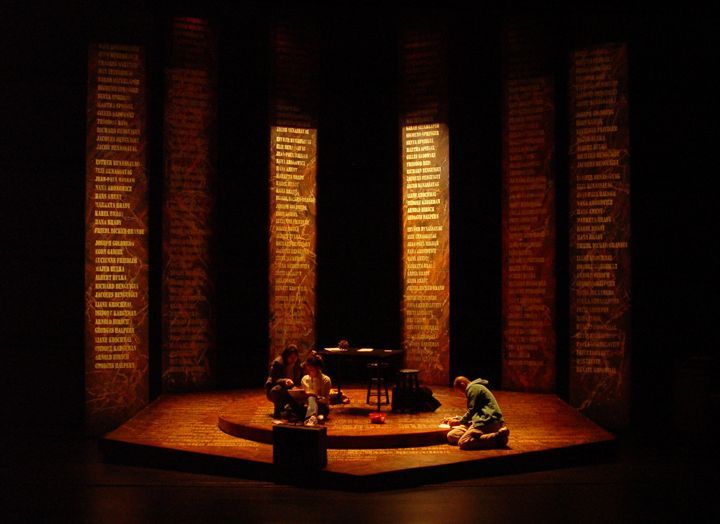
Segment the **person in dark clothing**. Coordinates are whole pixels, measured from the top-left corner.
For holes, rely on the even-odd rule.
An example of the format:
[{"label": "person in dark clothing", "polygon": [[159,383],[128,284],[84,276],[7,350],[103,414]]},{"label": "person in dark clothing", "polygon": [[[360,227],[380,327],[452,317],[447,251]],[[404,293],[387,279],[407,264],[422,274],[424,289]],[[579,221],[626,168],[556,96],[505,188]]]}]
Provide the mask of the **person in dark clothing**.
[{"label": "person in dark clothing", "polygon": [[303,374],[297,346],[293,345],[288,345],[279,357],[275,358],[270,365],[269,375],[265,384],[266,396],[274,405],[273,418],[279,418],[284,406],[289,403],[292,406],[294,402],[288,393],[288,390],[296,386],[300,386]]},{"label": "person in dark clothing", "polygon": [[502,413],[494,396],[486,386],[488,382],[483,379],[470,380],[463,376],[458,376],[454,381],[454,387],[457,392],[463,394],[467,400],[467,412],[461,417],[454,417],[446,421],[453,428],[447,435],[448,442],[453,445],[458,445],[462,450],[484,449],[504,447],[508,443],[509,431],[504,422]]}]

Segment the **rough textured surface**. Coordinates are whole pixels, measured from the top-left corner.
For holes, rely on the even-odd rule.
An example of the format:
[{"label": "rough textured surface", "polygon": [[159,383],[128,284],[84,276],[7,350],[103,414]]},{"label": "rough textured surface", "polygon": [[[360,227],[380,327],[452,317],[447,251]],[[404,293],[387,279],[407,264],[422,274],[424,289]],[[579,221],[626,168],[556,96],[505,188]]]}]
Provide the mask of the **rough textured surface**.
[{"label": "rough textured surface", "polygon": [[403,345],[406,367],[420,369],[422,382],[446,386],[449,380],[450,249],[449,136],[447,121],[446,35],[440,26],[406,28],[400,43],[400,66],[401,130],[403,303]]},{"label": "rough textured surface", "polygon": [[570,401],[596,421],[615,428],[626,427],[630,421],[630,317],[631,313],[630,198],[630,180],[627,53],[625,44],[610,44],[576,51],[572,57],[570,77],[571,141],[570,190]]},{"label": "rough textured surface", "polygon": [[[593,446],[611,443],[614,437],[553,395],[498,391],[496,395],[511,432],[509,444],[506,449],[466,452],[445,444],[419,447],[372,449],[329,449],[326,473],[359,476],[405,472],[438,471],[454,465],[475,464],[483,471],[482,463],[490,459],[508,460],[508,467],[517,458],[584,447],[591,454]],[[123,426],[103,437],[106,444],[149,449],[148,455],[174,450],[198,456],[235,461],[244,464],[270,465],[272,461],[272,445],[229,436],[218,428],[218,414],[242,411],[249,417],[249,425],[259,432],[272,430],[272,405],[265,399],[262,391],[235,391],[162,396]],[[419,416],[413,424],[432,431],[444,415],[464,412],[464,402],[449,389],[434,392],[443,405],[438,413]],[[337,429],[348,434],[361,434],[390,428],[352,421],[345,425],[334,415],[328,426],[329,437]],[[502,463],[495,460],[493,467],[502,467]],[[401,415],[403,421],[413,415]]]},{"label": "rough textured surface", "polygon": [[556,290],[555,257],[556,250],[554,136],[555,128],[554,79],[549,58],[549,34],[551,29],[538,20],[527,20],[508,25],[505,29],[504,63],[503,152],[503,211],[502,233],[503,249],[502,272],[503,328],[502,388],[515,390],[555,392],[556,374],[555,294]]},{"label": "rough textured surface", "polygon": [[88,429],[92,434],[100,434],[125,421],[148,402],[148,188],[146,168],[145,52],[141,46],[112,44],[92,44],[90,48],[88,74],[86,186],[85,287],[85,378],[86,418]]},{"label": "rough textured surface", "polygon": [[271,115],[269,174],[270,183],[269,206],[269,316],[270,358],[277,357],[288,344],[296,344],[303,358],[315,345],[316,287],[316,243],[317,114],[314,85],[318,65],[316,42],[310,26],[295,27],[278,20],[274,25],[271,43],[273,66],[273,79],[270,111]]},{"label": "rough textured surface", "polygon": [[194,18],[174,18],[171,23],[169,59],[170,63],[165,72],[164,155],[165,160],[163,214],[163,295],[162,308],[163,330],[163,387],[165,391],[186,391],[209,385],[213,381],[215,351],[213,262],[211,258],[212,221],[215,196],[215,165],[217,88],[215,74],[216,53],[214,36],[208,21]]}]

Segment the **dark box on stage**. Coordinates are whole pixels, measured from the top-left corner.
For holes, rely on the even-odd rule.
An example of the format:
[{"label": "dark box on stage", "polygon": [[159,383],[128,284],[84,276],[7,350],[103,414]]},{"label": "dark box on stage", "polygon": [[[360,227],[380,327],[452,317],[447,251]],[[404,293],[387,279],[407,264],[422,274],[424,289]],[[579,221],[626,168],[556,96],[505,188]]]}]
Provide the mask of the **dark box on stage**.
[{"label": "dark box on stage", "polygon": [[307,426],[279,425],[273,427],[273,463],[278,466],[297,468],[321,468],[327,465],[327,429],[322,426]]}]

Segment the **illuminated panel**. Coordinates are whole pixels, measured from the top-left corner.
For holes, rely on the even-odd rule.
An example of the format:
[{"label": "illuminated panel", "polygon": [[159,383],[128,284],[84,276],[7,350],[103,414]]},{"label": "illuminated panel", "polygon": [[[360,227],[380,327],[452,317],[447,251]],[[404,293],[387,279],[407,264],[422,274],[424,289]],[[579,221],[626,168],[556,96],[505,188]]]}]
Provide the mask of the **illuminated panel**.
[{"label": "illuminated panel", "polygon": [[542,25],[532,20],[506,26],[504,51],[503,204],[503,247],[502,282],[503,312],[503,388],[528,391],[553,391],[555,386],[556,337],[554,325],[555,311],[555,187],[553,166],[554,140],[554,82],[547,61],[549,50],[545,44],[548,40],[541,30]]},{"label": "illuminated panel", "polygon": [[314,85],[317,73],[316,42],[309,31],[278,22],[273,31],[272,46],[274,63],[271,109],[270,147],[269,260],[269,308],[270,358],[278,356],[287,344],[296,344],[302,356],[315,346],[316,278],[316,206],[317,132]]},{"label": "illuminated panel", "polygon": [[406,366],[420,370],[421,381],[431,384],[446,385],[449,381],[449,147],[449,135],[447,125],[447,88],[445,68],[445,40],[442,32],[424,29],[405,32],[401,44],[401,112],[400,116],[402,157],[401,162],[402,177],[403,341]]},{"label": "illuminated panel", "polygon": [[210,249],[212,233],[211,220],[214,200],[216,101],[215,59],[213,35],[207,21],[193,18],[174,18],[170,28],[170,63],[165,72],[166,84],[164,123],[164,152],[165,168],[163,218],[163,284],[162,307],[163,331],[163,359],[162,378],[164,391],[180,391],[200,388],[212,383],[215,342],[212,300],[214,291]]},{"label": "illuminated panel", "polygon": [[85,362],[86,418],[88,430],[93,433],[104,432],[124,422],[148,402],[148,327],[147,318],[148,300],[147,189],[145,150],[145,70],[143,49],[138,46],[109,44],[92,44],[89,53],[89,68],[86,177],[86,249],[85,280],[86,302],[86,345]]},{"label": "illuminated panel", "polygon": [[570,329],[570,396],[572,404],[599,422],[611,427],[622,427],[629,423],[630,290],[630,185],[626,47],[615,44],[576,51],[572,57],[570,83],[571,104],[570,251],[571,262]]}]

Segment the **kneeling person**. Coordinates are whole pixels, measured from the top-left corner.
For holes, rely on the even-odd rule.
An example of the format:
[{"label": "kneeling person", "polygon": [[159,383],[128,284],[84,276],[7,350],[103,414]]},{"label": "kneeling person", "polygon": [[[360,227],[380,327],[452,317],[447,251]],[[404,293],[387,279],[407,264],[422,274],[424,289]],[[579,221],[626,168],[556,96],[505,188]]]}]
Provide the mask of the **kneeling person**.
[{"label": "kneeling person", "polygon": [[467,398],[467,412],[461,417],[455,417],[447,421],[453,428],[447,435],[448,442],[453,445],[458,445],[462,450],[485,449],[504,447],[508,442],[509,431],[504,422],[502,413],[494,396],[486,386],[487,381],[480,379],[472,381],[463,376],[458,376],[454,381],[453,388]]},{"label": "kneeling person", "polygon": [[315,425],[329,415],[329,397],[331,386],[331,378],[322,373],[323,360],[320,355],[313,353],[305,363],[305,370],[307,374],[301,379],[302,386],[308,396],[307,403],[307,410],[305,416],[305,425]]}]

